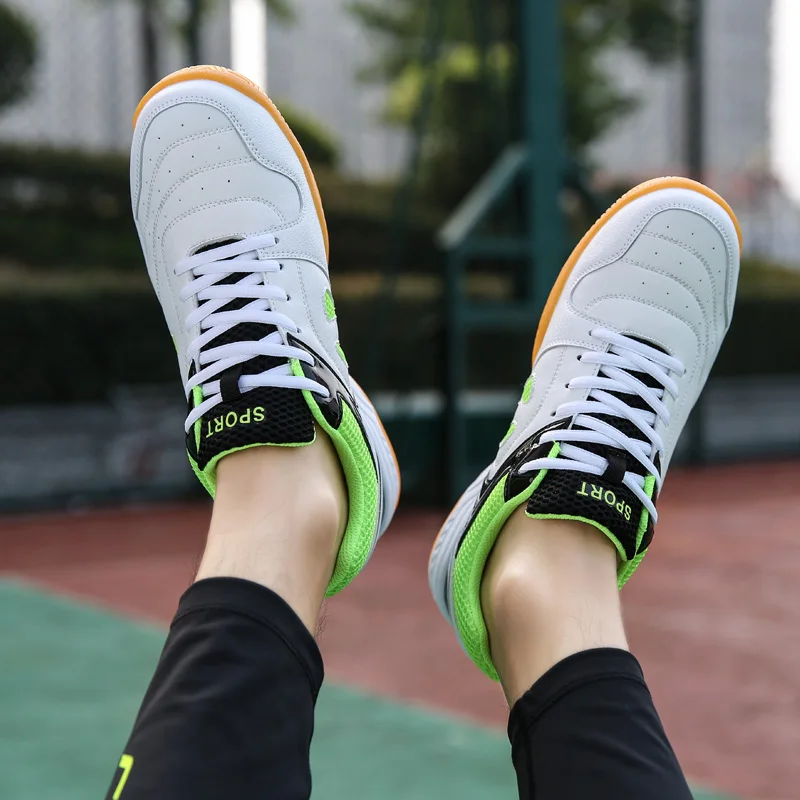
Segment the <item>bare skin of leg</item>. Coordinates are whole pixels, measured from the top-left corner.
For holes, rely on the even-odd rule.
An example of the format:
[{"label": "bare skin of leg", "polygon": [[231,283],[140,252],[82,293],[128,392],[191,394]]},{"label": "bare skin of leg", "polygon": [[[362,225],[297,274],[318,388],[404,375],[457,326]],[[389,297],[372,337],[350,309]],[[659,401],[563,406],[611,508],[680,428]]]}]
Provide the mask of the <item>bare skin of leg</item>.
[{"label": "bare skin of leg", "polygon": [[217,577],[236,577],[256,582],[276,592],[291,606],[312,634],[316,631],[318,615],[334,566],[348,516],[348,496],[339,460],[329,437],[318,429],[316,442],[304,447],[256,447],[228,455],[219,462],[217,472],[217,489],[207,542],[196,580]]},{"label": "bare skin of leg", "polygon": [[616,575],[617,555],[613,546],[603,534],[588,524],[569,520],[538,520],[527,518],[523,506],[507,521],[490,556],[482,583],[482,605],[489,634],[492,657],[501,679],[508,703],[511,707],[547,670],[566,657],[584,650],[601,647],[628,648],[623,626]]}]

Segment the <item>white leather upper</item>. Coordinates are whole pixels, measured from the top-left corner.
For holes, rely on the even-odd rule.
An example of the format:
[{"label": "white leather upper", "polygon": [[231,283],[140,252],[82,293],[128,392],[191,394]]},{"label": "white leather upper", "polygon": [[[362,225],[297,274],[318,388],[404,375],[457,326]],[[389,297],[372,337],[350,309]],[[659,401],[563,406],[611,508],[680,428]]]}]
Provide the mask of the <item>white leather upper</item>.
[{"label": "white leather upper", "polygon": [[330,287],[322,230],[309,185],[297,154],[276,121],[263,106],[220,81],[191,80],[167,86],[147,103],[137,121],[131,155],[131,184],[133,212],[149,272],[176,345],[183,380],[190,370],[184,354],[189,343],[201,332],[196,327],[187,331],[183,322],[196,305],[196,300],[180,301],[179,292],[192,275],[174,276],[176,262],[210,243],[268,233],[278,237],[278,245],[260,253],[260,257],[283,263],[281,272],[263,275],[266,283],[280,283],[290,297],[286,302],[274,301],[273,309],[290,317],[301,329],[297,337],[327,361],[349,387],[348,369],[337,352],[338,330],[335,320],[328,320],[325,313],[325,292]]},{"label": "white leather upper", "polygon": [[585,399],[589,390],[566,389],[568,382],[576,377],[596,374],[598,367],[577,360],[583,351],[605,349],[588,333],[600,327],[653,342],[682,361],[687,370],[683,377],[672,375],[679,388],[678,399],[664,398],[670,413],[669,425],[659,420],[654,427],[665,443],[665,473],[681,431],[705,383],[731,320],[738,276],[740,254],[735,224],[725,209],[704,194],[685,188],[661,188],[638,198],[614,213],[601,227],[573,267],[554,310],[533,369],[533,388],[529,401],[518,405],[513,433],[501,446],[494,464],[495,469],[528,437],[558,418],[553,414],[562,403]]},{"label": "white leather upper", "polygon": [[[175,342],[182,379],[186,382],[190,367],[186,348],[201,332],[198,324],[187,330],[185,319],[197,306],[196,293],[181,301],[181,289],[194,279],[191,271],[176,276],[176,265],[206,245],[271,233],[278,243],[258,252],[258,258],[281,264],[280,269],[262,273],[264,283],[282,287],[288,299],[270,301],[271,310],[286,315],[299,329],[293,335],[328,363],[354,398],[372,452],[380,486],[379,505],[372,546],[390,523],[399,496],[400,478],[390,443],[383,430],[375,410],[361,389],[350,381],[349,370],[338,349],[338,325],[326,315],[326,294],[330,287],[323,232],[308,179],[299,158],[286,134],[266,108],[223,82],[211,80],[188,80],[167,86],[149,100],[137,118],[131,156],[131,188],[133,213],[149,273]],[[278,332],[286,344],[287,331],[278,325]]]}]

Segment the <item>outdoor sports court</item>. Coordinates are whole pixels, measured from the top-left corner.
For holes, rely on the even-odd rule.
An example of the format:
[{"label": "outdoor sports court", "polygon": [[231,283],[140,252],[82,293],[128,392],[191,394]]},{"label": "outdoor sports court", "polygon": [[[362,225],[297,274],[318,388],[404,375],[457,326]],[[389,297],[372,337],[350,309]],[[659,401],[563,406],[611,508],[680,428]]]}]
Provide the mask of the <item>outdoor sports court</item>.
[{"label": "outdoor sports court", "polygon": [[[632,649],[638,654],[681,762],[695,785],[714,789],[697,797],[735,797],[744,800],[792,800],[800,783],[798,740],[800,629],[800,549],[795,522],[800,511],[800,462],[781,462],[673,471],[662,497],[658,543],[623,596]],[[192,577],[208,518],[207,505],[171,505],[3,519],[0,537],[4,568],[0,588],[0,620],[5,658],[0,704],[4,709],[0,797],[18,800],[83,800],[103,793],[155,662],[178,597]],[[405,510],[396,520],[361,579],[329,603],[321,643],[327,669],[313,745],[314,792],[320,798],[512,798],[516,792],[504,727],[507,713],[502,695],[462,654],[426,591],[425,563],[441,514]],[[713,549],[697,542],[710,536],[716,540]],[[371,758],[353,760],[353,754],[367,750]]]},{"label": "outdoor sports court", "polygon": [[[800,800],[800,147],[799,0],[436,0],[0,0],[0,328],[4,381],[0,405],[0,800],[233,800],[308,797],[308,741],[316,800],[689,800]],[[323,606],[318,649],[312,640],[324,586],[335,596]],[[158,662],[177,603],[198,576],[178,611],[165,658]],[[503,688],[480,673],[503,675]]]}]

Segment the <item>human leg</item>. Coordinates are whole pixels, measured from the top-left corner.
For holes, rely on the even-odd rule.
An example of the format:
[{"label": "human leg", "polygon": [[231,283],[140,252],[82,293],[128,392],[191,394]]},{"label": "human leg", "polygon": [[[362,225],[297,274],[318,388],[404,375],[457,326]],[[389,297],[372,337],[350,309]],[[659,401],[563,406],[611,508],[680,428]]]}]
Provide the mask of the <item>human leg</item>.
[{"label": "human leg", "polygon": [[[544,309],[535,340],[532,370],[511,426],[494,460],[466,490],[442,527],[431,554],[429,577],[434,598],[469,656],[489,677],[502,679],[512,710],[511,731],[523,795],[540,798],[586,796],[586,784],[559,784],[559,775],[572,780],[589,770],[592,797],[684,797],[687,790],[646,689],[638,664],[628,652],[616,592],[638,568],[654,537],[658,495],[678,439],[705,382],[731,320],[739,268],[741,237],[734,215],[723,199],[696,181],[666,177],[643,184],[620,199],[585,236],[563,268]],[[627,772],[631,781],[642,779],[644,783],[619,784],[617,776]]]},{"label": "human leg", "polygon": [[316,695],[322,681],[322,662],[313,637],[322,598],[340,591],[362,569],[392,517],[399,494],[399,473],[391,446],[370,401],[351,377],[338,337],[336,313],[329,280],[327,231],[317,188],[302,150],[269,98],[245,77],[218,67],[193,67],[168,76],[146,95],[136,113],[130,168],[133,210],[148,269],[175,345],[188,406],[185,428],[188,457],[197,476],[216,502],[197,582],[183,595],[162,656],[109,792],[111,800],[247,797],[304,798],[310,790],[308,755]]},{"label": "human leg", "polygon": [[588,797],[600,800],[691,800],[687,783],[661,723],[637,660],[628,651],[616,583],[617,551],[593,527],[570,520],[531,520],[521,508],[508,520],[489,559],[482,587],[482,600],[492,653],[511,711],[508,729],[521,800],[577,800]]}]

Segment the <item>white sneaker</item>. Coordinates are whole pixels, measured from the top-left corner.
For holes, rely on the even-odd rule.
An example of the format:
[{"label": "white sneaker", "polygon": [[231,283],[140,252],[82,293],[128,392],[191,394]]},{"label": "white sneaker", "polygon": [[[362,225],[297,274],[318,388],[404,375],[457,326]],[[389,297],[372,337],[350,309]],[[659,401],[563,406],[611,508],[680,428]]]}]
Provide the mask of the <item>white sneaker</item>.
[{"label": "white sneaker", "polygon": [[657,517],[656,500],[680,433],[706,381],[731,320],[739,271],[741,236],[733,211],[721,197],[699,183],[681,178],[661,178],[640,185],[615,203],[583,238],[558,277],[540,321],[533,352],[533,369],[512,423],[493,463],[465,491],[440,531],[429,562],[429,582],[438,607],[455,629],[466,652],[486,674],[496,678],[481,608],[480,587],[487,558],[506,519],[524,502],[529,517],[580,520],[599,529],[618,549],[620,587],[643,559],[652,538]]},{"label": "white sneaker", "polygon": [[392,517],[399,497],[400,477],[392,447],[368,398],[351,377],[339,343],[335,309],[329,283],[327,230],[316,182],[299,144],[274,105],[256,85],[237,73],[219,67],[203,66],[182,70],[163,79],[143,98],[136,112],[131,159],[131,184],[133,212],[149,274],[174,341],[189,408],[185,429],[189,459],[201,483],[214,495],[218,460],[235,451],[256,446],[301,446],[314,442],[316,425],[331,438],[340,457],[349,493],[349,519],[328,594],[338,592],[361,570]]}]

